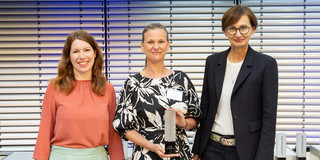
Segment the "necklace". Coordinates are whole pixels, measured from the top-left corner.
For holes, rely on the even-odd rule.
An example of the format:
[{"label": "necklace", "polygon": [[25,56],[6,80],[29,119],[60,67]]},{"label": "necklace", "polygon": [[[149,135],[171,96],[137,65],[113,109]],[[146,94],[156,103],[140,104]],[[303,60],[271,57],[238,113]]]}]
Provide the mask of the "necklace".
[{"label": "necklace", "polygon": [[234,84],[235,80],[234,76],[233,75],[232,69],[232,65],[230,65],[230,69],[231,75],[232,84]]},{"label": "necklace", "polygon": [[228,59],[229,65],[228,63],[229,67],[228,66],[231,77],[231,81],[233,85],[234,84],[236,79],[235,78],[233,74],[233,65]]},{"label": "necklace", "polygon": [[231,79],[232,84],[234,84],[236,81],[242,65],[243,63],[243,61],[242,61],[238,63],[232,63],[232,62],[228,60],[228,64],[226,64],[230,66],[226,66],[229,68],[227,68],[230,73]]}]

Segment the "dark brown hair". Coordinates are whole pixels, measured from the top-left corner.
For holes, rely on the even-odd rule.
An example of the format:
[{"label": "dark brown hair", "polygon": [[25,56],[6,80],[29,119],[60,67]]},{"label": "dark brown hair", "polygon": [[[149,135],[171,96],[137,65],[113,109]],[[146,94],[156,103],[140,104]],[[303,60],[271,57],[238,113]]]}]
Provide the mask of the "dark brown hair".
[{"label": "dark brown hair", "polygon": [[247,15],[250,21],[251,26],[255,29],[257,28],[258,24],[257,19],[253,12],[252,11],[249,7],[240,5],[237,5],[227,10],[224,15],[222,19],[222,30],[225,31],[227,27],[232,25],[238,22],[240,18],[244,15]]},{"label": "dark brown hair", "polygon": [[52,79],[52,81],[56,89],[67,94],[68,94],[72,91],[75,86],[76,82],[76,80],[74,76],[74,69],[72,64],[70,60],[70,51],[72,43],[77,39],[84,41],[90,44],[96,54],[95,60],[92,69],[92,91],[98,95],[100,96],[104,95],[104,92],[106,84],[106,79],[102,72],[104,62],[102,52],[99,46],[94,38],[88,33],[82,30],[78,30],[73,32],[69,34],[65,42],[64,47],[62,51],[62,55],[58,65],[58,74],[56,78]]}]

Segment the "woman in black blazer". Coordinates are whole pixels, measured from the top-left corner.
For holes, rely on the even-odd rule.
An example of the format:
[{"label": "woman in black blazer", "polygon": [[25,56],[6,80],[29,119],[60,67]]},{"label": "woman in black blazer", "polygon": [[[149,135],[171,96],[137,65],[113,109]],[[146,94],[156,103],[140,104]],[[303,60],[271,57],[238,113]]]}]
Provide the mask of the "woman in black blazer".
[{"label": "woman in black blazer", "polygon": [[220,53],[213,54],[206,59],[205,71],[201,101],[201,108],[202,112],[200,129],[196,133],[195,141],[193,147],[194,159],[211,160],[272,160],[273,156],[275,133],[278,90],[278,72],[276,60],[269,56],[255,51],[248,45],[251,35],[253,35],[258,25],[256,16],[249,7],[238,5],[229,9],[224,15],[222,21],[222,28],[231,45],[229,49]]}]

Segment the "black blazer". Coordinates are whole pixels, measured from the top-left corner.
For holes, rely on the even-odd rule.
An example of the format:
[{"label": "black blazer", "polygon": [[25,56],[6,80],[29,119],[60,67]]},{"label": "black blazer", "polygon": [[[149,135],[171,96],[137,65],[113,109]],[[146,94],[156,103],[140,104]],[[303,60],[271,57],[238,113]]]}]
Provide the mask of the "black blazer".
[{"label": "black blazer", "polygon": [[[276,60],[270,56],[254,51],[249,45],[247,53],[238,75],[231,97],[231,108],[237,152],[241,160],[272,160],[274,147],[277,108],[278,88],[278,70]],[[213,54],[207,58],[206,62],[201,102],[201,107],[202,115],[200,119],[200,128],[196,133],[193,149],[193,153],[198,154],[200,158],[209,140],[209,137],[215,118],[222,89],[226,66],[226,59],[230,49],[229,49],[220,53]]]}]

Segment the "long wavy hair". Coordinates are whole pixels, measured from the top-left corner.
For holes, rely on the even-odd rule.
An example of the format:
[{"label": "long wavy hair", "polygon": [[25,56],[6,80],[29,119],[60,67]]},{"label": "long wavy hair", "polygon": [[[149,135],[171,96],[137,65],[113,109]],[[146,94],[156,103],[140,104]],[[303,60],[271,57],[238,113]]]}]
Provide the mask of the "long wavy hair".
[{"label": "long wavy hair", "polygon": [[62,51],[62,56],[59,62],[58,67],[58,76],[50,81],[53,82],[55,88],[60,91],[66,93],[67,95],[72,91],[76,84],[76,80],[74,74],[74,68],[70,60],[70,51],[73,41],[77,39],[82,40],[90,44],[96,54],[95,60],[92,69],[92,81],[91,79],[92,87],[92,91],[96,94],[103,97],[104,93],[106,84],[106,79],[102,72],[104,62],[102,52],[99,46],[96,41],[90,34],[85,31],[81,30],[78,30],[73,32],[69,34],[65,42],[64,47]]}]

